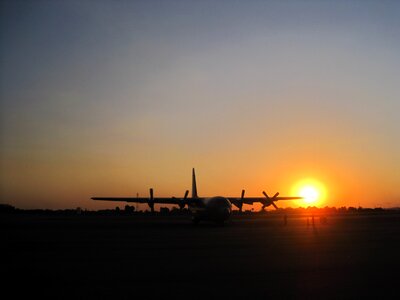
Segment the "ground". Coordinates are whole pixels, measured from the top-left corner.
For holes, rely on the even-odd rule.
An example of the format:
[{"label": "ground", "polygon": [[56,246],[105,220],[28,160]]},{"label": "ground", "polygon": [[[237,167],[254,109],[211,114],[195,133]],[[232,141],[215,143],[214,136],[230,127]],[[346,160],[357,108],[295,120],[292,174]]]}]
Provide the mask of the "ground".
[{"label": "ground", "polygon": [[192,225],[188,216],[153,216],[149,215],[117,216],[74,215],[69,216],[31,215],[18,214],[1,216],[1,228],[3,259],[4,287],[16,296],[26,292],[32,296],[66,298],[132,298],[144,294],[149,298],[172,297],[237,298],[249,297],[258,298],[359,298],[363,297],[398,298],[398,287],[400,260],[400,214],[360,215],[356,214],[327,216],[326,223],[316,216],[314,226],[306,216],[288,216],[286,226],[282,215],[234,215],[230,223],[223,226],[208,224]]}]

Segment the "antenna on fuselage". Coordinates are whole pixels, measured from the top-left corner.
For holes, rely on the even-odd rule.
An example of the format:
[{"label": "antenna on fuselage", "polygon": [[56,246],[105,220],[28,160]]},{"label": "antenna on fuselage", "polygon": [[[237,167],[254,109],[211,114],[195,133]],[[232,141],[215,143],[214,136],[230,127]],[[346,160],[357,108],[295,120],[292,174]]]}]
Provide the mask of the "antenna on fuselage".
[{"label": "antenna on fuselage", "polygon": [[195,169],[193,167],[192,172],[192,198],[198,198],[197,192],[196,179],[195,173]]}]

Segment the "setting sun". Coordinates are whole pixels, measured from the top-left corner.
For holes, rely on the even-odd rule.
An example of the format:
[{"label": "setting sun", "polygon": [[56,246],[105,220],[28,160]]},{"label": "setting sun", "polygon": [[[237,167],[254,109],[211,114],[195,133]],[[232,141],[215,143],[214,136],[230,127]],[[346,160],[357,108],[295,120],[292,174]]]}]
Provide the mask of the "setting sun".
[{"label": "setting sun", "polygon": [[317,201],[319,197],[319,193],[315,187],[311,186],[305,186],[300,190],[299,195],[302,197],[304,197],[304,201],[309,204],[311,204]]},{"label": "setting sun", "polygon": [[293,189],[293,193],[305,198],[298,203],[301,205],[310,205],[321,206],[321,205],[325,199],[326,195],[326,190],[324,185],[320,182],[314,179],[309,178],[300,181],[294,185]]}]

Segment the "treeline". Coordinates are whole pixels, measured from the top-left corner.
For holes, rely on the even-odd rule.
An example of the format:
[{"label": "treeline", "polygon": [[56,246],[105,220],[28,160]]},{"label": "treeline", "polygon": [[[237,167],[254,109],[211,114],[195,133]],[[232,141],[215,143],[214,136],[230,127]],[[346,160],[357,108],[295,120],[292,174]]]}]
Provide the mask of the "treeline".
[{"label": "treeline", "polygon": [[[249,210],[241,212],[234,210],[232,214],[243,214],[247,215],[252,214],[284,214],[288,215],[303,214],[316,214],[314,215],[322,214],[326,215],[341,214],[348,214],[363,213],[367,214],[388,213],[400,213],[400,208],[383,208],[343,207],[335,208],[337,207],[325,207],[321,208],[315,207],[308,207],[306,208],[300,207],[298,208],[280,208],[276,210],[261,211]],[[148,210],[142,211],[136,211],[134,206],[127,205],[123,208],[117,207],[114,209],[88,210],[78,207],[75,209],[62,209],[58,210],[42,209],[20,209],[8,204],[0,204],[0,213],[5,214],[38,214],[61,215],[78,215],[82,214],[87,215],[116,215],[151,214]],[[159,211],[155,211],[153,214],[164,215],[183,215],[190,214],[190,212],[187,208],[181,209],[174,207],[170,208],[166,207],[160,207]]]},{"label": "treeline", "polygon": [[89,210],[78,207],[75,209],[58,209],[54,210],[48,209],[20,209],[8,204],[0,204],[0,214],[37,214],[60,215],[78,215],[82,214],[87,215],[119,215],[142,214],[159,214],[163,215],[168,214],[190,214],[190,212],[187,208],[181,209],[174,207],[172,209],[165,207],[161,207],[159,210],[152,213],[148,210],[142,211],[136,211],[134,206],[127,205],[122,209],[118,206],[112,209]]},{"label": "treeline", "polygon": [[380,207],[374,208],[352,207],[340,207],[338,208],[325,206],[327,207],[319,208],[314,206],[310,206],[305,208],[304,207],[292,208],[279,208],[276,210],[269,210],[268,212],[262,211],[257,212],[249,211],[245,211],[245,213],[258,213],[263,214],[261,213],[274,214],[279,214],[283,213],[288,215],[293,214],[316,214],[314,215],[322,214],[326,215],[343,214],[375,213],[400,213],[400,208],[384,208]]}]

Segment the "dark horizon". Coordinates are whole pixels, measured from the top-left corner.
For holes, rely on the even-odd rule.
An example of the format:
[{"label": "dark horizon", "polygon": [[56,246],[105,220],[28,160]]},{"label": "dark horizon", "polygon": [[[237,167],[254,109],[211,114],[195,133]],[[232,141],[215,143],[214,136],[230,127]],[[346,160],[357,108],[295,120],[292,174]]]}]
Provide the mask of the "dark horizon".
[{"label": "dark horizon", "polygon": [[[15,207],[6,203],[0,203],[0,212],[62,212],[87,213],[113,211],[119,213],[119,212],[132,213],[152,213],[149,208],[136,210],[135,205],[115,205],[114,208],[98,209],[87,209],[83,207],[57,209],[43,208],[39,208],[27,209]],[[282,207],[277,209],[261,210],[247,209],[242,212],[243,214],[250,213],[275,213],[295,211],[295,212],[307,211],[334,212],[332,211],[341,212],[370,211],[385,211],[400,210],[400,207],[360,207],[347,206],[339,207],[331,206],[319,207],[315,206],[301,207],[292,207]],[[184,212],[186,214],[190,214],[188,208],[181,209],[175,206],[160,206],[155,209],[154,213],[159,213],[163,214]],[[239,209],[234,209],[232,213],[240,213]]]}]

